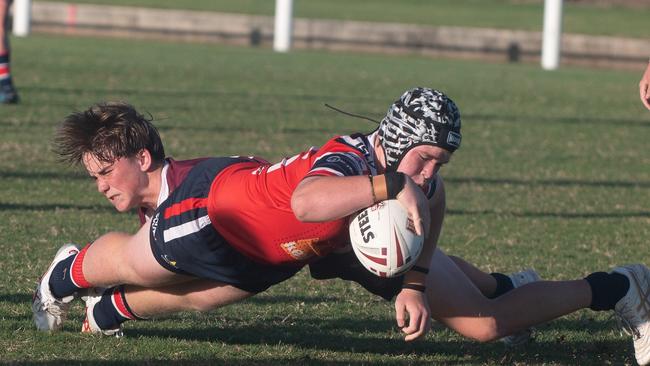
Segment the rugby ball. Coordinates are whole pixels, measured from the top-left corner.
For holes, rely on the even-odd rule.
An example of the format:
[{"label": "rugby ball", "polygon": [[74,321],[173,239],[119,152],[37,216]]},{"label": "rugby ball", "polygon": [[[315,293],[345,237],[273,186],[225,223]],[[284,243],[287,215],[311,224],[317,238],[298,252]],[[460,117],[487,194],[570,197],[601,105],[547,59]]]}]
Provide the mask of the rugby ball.
[{"label": "rugby ball", "polygon": [[349,232],[352,247],[358,259],[364,267],[374,274],[381,277],[391,277],[398,276],[409,270],[415,263],[422,250],[424,240],[423,236],[416,234],[413,222],[408,216],[406,209],[395,199],[380,202],[353,215],[349,223]]}]

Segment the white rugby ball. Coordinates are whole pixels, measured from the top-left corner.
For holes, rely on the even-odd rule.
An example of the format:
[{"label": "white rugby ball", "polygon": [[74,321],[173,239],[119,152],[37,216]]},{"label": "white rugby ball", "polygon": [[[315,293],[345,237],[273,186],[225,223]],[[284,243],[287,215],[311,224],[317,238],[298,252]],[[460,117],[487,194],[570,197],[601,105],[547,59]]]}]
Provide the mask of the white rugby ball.
[{"label": "white rugby ball", "polygon": [[352,247],[357,257],[364,267],[376,275],[382,277],[392,277],[400,275],[407,271],[414,265],[422,250],[424,240],[423,236],[416,234],[413,222],[408,216],[406,209],[395,199],[380,202],[353,215],[349,224],[349,230]]}]

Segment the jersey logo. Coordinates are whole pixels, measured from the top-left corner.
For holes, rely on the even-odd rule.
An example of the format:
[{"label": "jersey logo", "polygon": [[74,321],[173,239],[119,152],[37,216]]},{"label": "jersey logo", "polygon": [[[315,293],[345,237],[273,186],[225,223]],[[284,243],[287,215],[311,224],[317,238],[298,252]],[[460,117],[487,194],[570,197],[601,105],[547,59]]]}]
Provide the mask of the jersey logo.
[{"label": "jersey logo", "polygon": [[306,260],[316,255],[320,255],[320,251],[313,245],[318,242],[318,238],[311,238],[309,239],[305,239],[294,241],[284,243],[280,244],[281,248],[290,256],[294,259],[300,261]]},{"label": "jersey logo", "polygon": [[460,134],[453,131],[449,131],[447,138],[447,144],[448,144],[456,148],[460,147],[461,140],[461,136]]},{"label": "jersey logo", "polygon": [[167,263],[175,268],[179,268],[176,266],[177,262],[176,261],[172,260],[165,254],[163,254],[162,257],[165,261]]},{"label": "jersey logo", "polygon": [[352,152],[332,152],[324,154],[315,161],[310,172],[321,170],[329,171],[340,176],[347,176],[362,175],[365,168],[365,163],[362,157]]},{"label": "jersey logo", "polygon": [[155,238],[157,229],[159,221],[159,213],[161,212],[157,212],[152,220],[151,225],[151,231],[152,229],[154,240]]}]

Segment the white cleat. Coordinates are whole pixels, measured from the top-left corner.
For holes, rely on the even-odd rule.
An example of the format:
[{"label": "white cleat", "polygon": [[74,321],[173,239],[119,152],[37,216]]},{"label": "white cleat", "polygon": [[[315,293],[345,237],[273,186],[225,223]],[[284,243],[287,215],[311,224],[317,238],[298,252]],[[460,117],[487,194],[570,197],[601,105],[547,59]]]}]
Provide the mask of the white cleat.
[{"label": "white cleat", "polygon": [[[528,328],[518,332],[502,338],[501,340],[507,347],[516,347],[530,342],[534,328]],[[529,283],[535,282],[541,280],[540,276],[532,269],[527,269],[520,272],[513,273],[509,275],[514,287],[517,288]]]},{"label": "white cleat", "polygon": [[615,304],[615,313],[619,317],[620,323],[624,328],[633,338],[635,354],[636,359],[639,365],[646,365],[650,364],[650,269],[643,265],[639,264],[616,267],[613,271],[614,272],[624,275],[629,279],[630,285],[629,289],[626,295]]},{"label": "white cleat", "polygon": [[94,317],[94,309],[96,305],[102,298],[105,288],[90,288],[82,298],[86,305],[85,312],[85,316],[82,327],[81,332],[86,333],[99,334],[109,336],[113,336],[118,338],[123,336],[123,328],[121,324],[117,327],[112,329],[102,329],[98,326]]},{"label": "white cleat", "polygon": [[79,249],[73,244],[64,244],[57,252],[53,260],[48,269],[41,278],[33,295],[32,309],[34,322],[38,330],[45,331],[55,331],[61,329],[71,302],[75,296],[68,296],[61,299],[56,298],[51,292],[49,284],[49,280],[56,265],[62,261],[78,253]]}]

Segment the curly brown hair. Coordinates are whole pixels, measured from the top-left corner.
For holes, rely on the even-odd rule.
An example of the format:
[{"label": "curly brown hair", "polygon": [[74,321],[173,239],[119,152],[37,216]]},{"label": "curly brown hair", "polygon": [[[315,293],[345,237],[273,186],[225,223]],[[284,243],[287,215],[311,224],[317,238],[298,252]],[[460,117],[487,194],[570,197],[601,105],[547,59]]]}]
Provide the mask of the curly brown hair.
[{"label": "curly brown hair", "polygon": [[54,141],[54,150],[60,157],[62,161],[76,165],[81,164],[84,154],[89,153],[101,161],[111,163],[120,158],[134,156],[143,149],[147,149],[151,154],[154,167],[162,164],[165,157],[164,148],[158,131],[152,123],[153,119],[150,114],[148,118],[141,114],[130,104],[123,102],[102,102],[90,106],[87,110],[70,114],[61,123],[56,133]]}]

